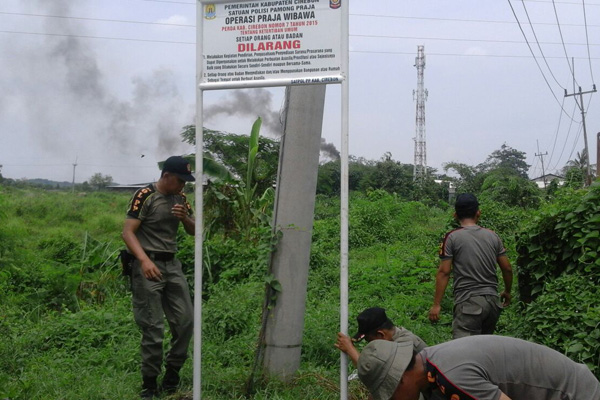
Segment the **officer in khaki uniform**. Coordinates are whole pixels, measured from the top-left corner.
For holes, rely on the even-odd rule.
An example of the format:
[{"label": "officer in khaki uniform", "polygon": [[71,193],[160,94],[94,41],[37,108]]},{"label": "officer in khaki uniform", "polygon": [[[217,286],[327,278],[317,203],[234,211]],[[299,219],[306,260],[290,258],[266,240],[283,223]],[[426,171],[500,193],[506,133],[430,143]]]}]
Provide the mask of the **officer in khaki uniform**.
[{"label": "officer in khaki uniform", "polygon": [[366,385],[374,400],[417,400],[421,394],[426,399],[431,399],[433,393],[442,398],[452,400],[519,400],[523,399],[542,400],[600,400],[600,383],[586,365],[576,363],[564,355],[548,347],[519,339],[493,335],[480,335],[461,338],[426,348],[417,354],[410,343],[397,343],[381,340],[373,340],[362,350],[358,364],[359,379]]},{"label": "officer in khaki uniform", "polygon": [[[176,240],[178,227],[181,222],[187,234],[195,235],[195,223],[192,210],[182,191],[186,182],[194,181],[189,162],[182,157],[172,156],[165,161],[160,179],[156,182],[138,190],[131,199],[123,229],[122,236],[130,253],[135,257],[132,267],[132,286],[134,318],[142,333],[141,347],[142,399],[152,399],[161,391],[169,393],[175,392],[179,383],[179,372],[187,357],[188,346],[193,334],[193,307],[187,282],[183,273],[181,264],[175,257],[177,249]],[[168,322],[172,336],[171,346],[165,358],[166,370],[161,385],[158,385],[157,380],[162,371],[163,355],[164,321],[165,316]]]},{"label": "officer in khaki uniform", "polygon": [[380,307],[374,307],[366,309],[357,316],[358,332],[351,338],[340,331],[337,335],[337,340],[334,345],[340,350],[348,355],[353,364],[356,366],[360,354],[353,343],[359,342],[364,339],[368,342],[378,339],[381,339],[396,342],[411,342],[416,352],[420,351],[428,345],[422,339],[404,327],[395,326],[393,322],[388,318],[384,309]]}]

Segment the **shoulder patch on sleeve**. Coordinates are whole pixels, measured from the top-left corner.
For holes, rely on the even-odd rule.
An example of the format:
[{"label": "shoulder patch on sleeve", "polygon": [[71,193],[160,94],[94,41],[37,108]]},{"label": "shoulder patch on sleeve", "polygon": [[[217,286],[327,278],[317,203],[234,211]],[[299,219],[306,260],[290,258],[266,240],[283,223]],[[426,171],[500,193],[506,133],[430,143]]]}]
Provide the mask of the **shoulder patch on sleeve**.
[{"label": "shoulder patch on sleeve", "polygon": [[460,227],[459,227],[445,234],[445,235],[439,246],[439,257],[442,258],[449,258],[446,253],[446,243],[449,237],[452,233],[464,228]]},{"label": "shoulder patch on sleeve", "polygon": [[136,191],[130,202],[128,207],[127,216],[134,218],[138,218],[140,213],[141,208],[144,203],[155,191],[152,184]]},{"label": "shoulder patch on sleeve", "polygon": [[447,378],[444,375],[429,359],[426,359],[425,368],[427,375],[427,379],[430,384],[436,385],[445,397],[445,398],[453,400],[476,400],[476,399],[456,386]]}]

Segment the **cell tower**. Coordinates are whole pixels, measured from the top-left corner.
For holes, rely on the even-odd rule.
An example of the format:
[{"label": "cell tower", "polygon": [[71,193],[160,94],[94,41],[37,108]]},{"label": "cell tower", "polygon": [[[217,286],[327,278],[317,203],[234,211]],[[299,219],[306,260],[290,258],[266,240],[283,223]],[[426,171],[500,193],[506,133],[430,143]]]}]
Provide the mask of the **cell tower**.
[{"label": "cell tower", "polygon": [[414,139],[415,143],[414,160],[414,166],[413,181],[422,181],[425,177],[427,173],[426,139],[425,120],[425,102],[429,93],[424,87],[424,74],[425,64],[424,45],[418,47],[418,54],[415,60],[415,66],[417,69],[417,91],[413,90],[413,100],[416,96],[416,135]]}]

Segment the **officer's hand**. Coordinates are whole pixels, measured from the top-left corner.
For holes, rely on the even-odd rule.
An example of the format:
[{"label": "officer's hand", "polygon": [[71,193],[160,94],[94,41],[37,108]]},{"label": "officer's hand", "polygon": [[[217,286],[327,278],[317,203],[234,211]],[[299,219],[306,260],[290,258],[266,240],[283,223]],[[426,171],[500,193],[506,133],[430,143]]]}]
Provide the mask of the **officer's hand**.
[{"label": "officer's hand", "polygon": [[432,322],[438,322],[441,309],[441,306],[439,305],[434,305],[430,308],[429,315],[429,320]]},{"label": "officer's hand", "polygon": [[141,267],[143,275],[149,280],[158,281],[162,280],[162,275],[161,271],[157,268],[153,261],[149,259],[148,259],[141,262]]},{"label": "officer's hand", "polygon": [[500,297],[502,301],[502,306],[505,307],[509,306],[511,303],[511,294],[505,291],[500,294]]},{"label": "officer's hand", "polygon": [[337,336],[337,340],[335,344],[334,345],[340,350],[345,353],[347,353],[354,347],[351,340],[349,336],[346,335],[341,332],[338,332]]},{"label": "officer's hand", "polygon": [[181,204],[175,204],[172,208],[171,212],[181,221],[185,220],[188,216],[188,212],[185,206]]}]

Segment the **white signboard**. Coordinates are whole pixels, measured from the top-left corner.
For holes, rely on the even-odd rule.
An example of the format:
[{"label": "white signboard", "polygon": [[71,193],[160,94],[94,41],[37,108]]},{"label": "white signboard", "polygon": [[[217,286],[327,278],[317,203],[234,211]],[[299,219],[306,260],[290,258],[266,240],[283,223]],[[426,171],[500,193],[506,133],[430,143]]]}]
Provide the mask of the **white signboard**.
[{"label": "white signboard", "polygon": [[342,42],[342,0],[279,0],[222,2],[218,0],[213,3],[203,2],[202,35],[202,62],[200,84],[201,89],[217,89],[241,87],[257,87],[308,84],[340,83],[344,80],[347,71],[343,71]]}]

